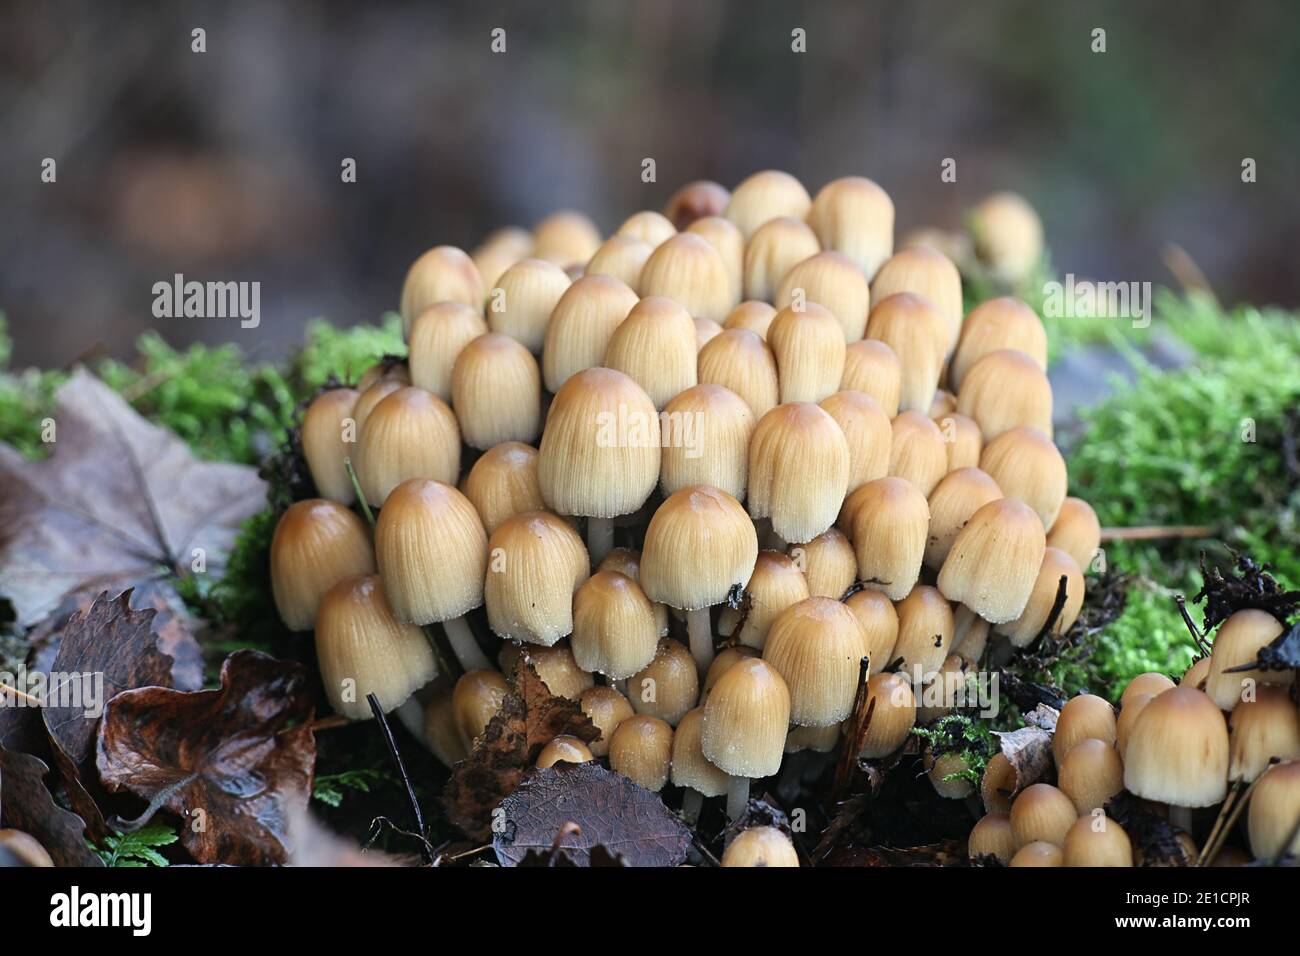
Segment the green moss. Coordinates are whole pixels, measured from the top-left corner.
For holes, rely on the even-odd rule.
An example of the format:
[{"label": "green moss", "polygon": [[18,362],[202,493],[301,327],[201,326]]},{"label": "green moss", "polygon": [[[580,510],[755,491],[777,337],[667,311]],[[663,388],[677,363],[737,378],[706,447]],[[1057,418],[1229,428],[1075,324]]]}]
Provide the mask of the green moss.
[{"label": "green moss", "polygon": [[1155,671],[1177,678],[1191,665],[1199,652],[1177,609],[1174,592],[1145,581],[1138,581],[1130,588],[1124,612],[1118,619],[1105,626],[1097,636],[1088,662],[1090,672],[1089,691],[1115,701],[1132,678],[1144,672]]},{"label": "green moss", "polygon": [[912,733],[927,742],[931,756],[937,757],[949,754],[958,754],[965,765],[962,770],[945,776],[945,780],[966,779],[978,787],[988,762],[1000,749],[989,725],[982,720],[959,714],[951,714],[939,718],[927,726],[913,728]]},{"label": "green moss", "polygon": [[305,347],[291,360],[290,373],[301,394],[309,394],[332,380],[353,384],[367,368],[387,355],[405,356],[406,348],[403,340],[400,315],[389,312],[384,315],[380,325],[361,325],[340,329],[320,320],[309,323]]}]

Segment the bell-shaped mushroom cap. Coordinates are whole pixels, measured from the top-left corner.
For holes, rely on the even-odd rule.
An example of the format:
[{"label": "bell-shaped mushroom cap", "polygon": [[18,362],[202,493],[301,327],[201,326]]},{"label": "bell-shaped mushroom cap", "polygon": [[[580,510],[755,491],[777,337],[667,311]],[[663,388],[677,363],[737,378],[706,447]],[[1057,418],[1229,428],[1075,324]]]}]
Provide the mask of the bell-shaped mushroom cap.
[{"label": "bell-shaped mushroom cap", "polygon": [[1008,867],[1064,867],[1064,857],[1062,848],[1053,844],[1042,841],[1034,841],[1020,848],[1012,858]]},{"label": "bell-shaped mushroom cap", "polygon": [[709,666],[700,694],[699,701],[701,708],[708,694],[719,678],[733,665],[741,660],[761,656],[760,652],[755,648],[740,644],[722,648]]},{"label": "bell-shaped mushroom cap", "polygon": [[823,305],[839,322],[847,342],[859,341],[864,335],[870,300],[868,280],[860,269],[847,257],[836,251],[823,251],[801,261],[788,271],[778,287],[775,303],[777,308],[787,308],[802,294],[803,301]]},{"label": "bell-shaped mushroom cap", "polygon": [[696,332],[696,343],[697,349],[702,349],[705,345],[724,331],[720,324],[710,319],[695,317],[694,321]]},{"label": "bell-shaped mushroom cap", "polygon": [[896,605],[899,627],[897,640],[892,653],[892,658],[902,660],[899,671],[915,682],[918,675],[923,679],[939,670],[949,655],[954,636],[954,617],[952,607],[937,588],[926,585],[916,585],[907,596]]},{"label": "bell-shaped mushroom cap", "polygon": [[449,485],[425,479],[413,479],[398,486],[388,498],[376,522],[375,547],[379,572],[390,604],[399,620],[423,625],[459,617],[482,604],[484,571],[487,565],[487,534],[475,509],[466,497]]},{"label": "bell-shaped mushroom cap", "polygon": [[1201,807],[1220,802],[1226,794],[1229,759],[1229,737],[1223,714],[1206,694],[1190,688],[1176,687],[1157,696],[1144,707],[1132,729],[1124,756],[1126,788],[1136,796],[1181,807]]},{"label": "bell-shaped mushroom cap", "polygon": [[1040,569],[1046,545],[1042,522],[1029,506],[1017,500],[1004,498],[992,501],[980,508],[959,533],[939,573],[938,587],[950,601],[965,604],[990,623],[996,624],[1014,620],[1022,613],[1027,605]]},{"label": "bell-shaped mushroom cap", "polygon": [[[381,379],[362,390],[353,410],[353,416],[355,423],[355,434],[357,438],[363,433],[365,424],[371,412],[381,401],[400,389],[409,386],[401,382],[391,379]],[[450,365],[448,371],[448,391],[450,387]]]},{"label": "bell-shaped mushroom cap", "polygon": [[1057,636],[1065,634],[1078,618],[1084,599],[1085,583],[1082,571],[1067,553],[1049,546],[1045,549],[1039,573],[1024,611],[1014,621],[999,625],[995,631],[1007,635],[1014,647],[1026,647],[1034,640],[1047,624],[1058,595],[1062,577],[1067,581],[1065,601],[1051,626],[1050,635]]},{"label": "bell-shaped mushroom cap", "polygon": [[26,832],[15,829],[5,828],[0,830],[0,859],[4,860],[5,867],[11,865],[36,868],[53,868],[55,864],[49,853],[39,841]]},{"label": "bell-shaped mushroom cap", "polygon": [[614,235],[605,241],[592,257],[585,270],[585,276],[603,275],[617,279],[634,291],[640,287],[640,277],[645,265],[653,251],[653,246],[642,239],[627,235]]},{"label": "bell-shaped mushroom cap", "polygon": [[675,786],[691,788],[708,797],[722,796],[728,789],[728,775],[706,759],[702,750],[703,708],[698,707],[685,714],[678,724],[672,740],[671,781]]},{"label": "bell-shaped mushroom cap", "polygon": [[534,765],[538,769],[552,767],[557,763],[584,763],[592,761],[594,757],[587,745],[579,738],[568,735],[561,735],[551,740],[539,753]]},{"label": "bell-shaped mushroom cap", "polygon": [[866,653],[866,638],[857,619],[845,605],[830,598],[812,597],[791,606],[781,613],[773,623],[763,650],[763,658],[781,674],[789,691],[791,722],[798,725],[823,727],[839,723],[848,717],[852,710],[858,682],[860,660]]},{"label": "bell-shaped mushroom cap", "polygon": [[651,255],[642,269],[639,288],[643,296],[666,296],[684,307],[690,315],[722,323],[733,304],[731,280],[721,256],[711,243],[696,233],[688,232],[679,234],[661,244]]},{"label": "bell-shaped mushroom cap", "polygon": [[463,742],[457,725],[453,699],[454,682],[445,675],[441,675],[435,681],[424,712],[425,739],[436,758],[448,768],[466,757],[468,752]]},{"label": "bell-shaped mushroom cap", "polygon": [[410,266],[402,288],[400,306],[404,335],[409,336],[415,318],[428,307],[439,302],[452,301],[465,304],[481,312],[485,296],[482,278],[470,257],[458,248],[450,246],[438,246],[424,253]]},{"label": "bell-shaped mushroom cap", "polygon": [[847,537],[836,528],[832,527],[805,544],[791,546],[790,553],[806,576],[810,596],[831,598],[840,601],[857,580],[857,565],[855,552]]},{"label": "bell-shaped mushroom cap", "polygon": [[321,496],[348,506],[355,500],[355,491],[346,467],[346,461],[351,455],[357,429],[353,413],[359,394],[356,390],[348,388],[336,388],[322,392],[310,403],[303,416],[301,431],[302,448],[312,480]]},{"label": "bell-shaped mushroom cap", "polygon": [[927,537],[930,515],[926,498],[912,483],[900,478],[890,477],[871,482],[859,488],[851,502],[853,506],[851,539],[857,556],[859,578],[866,588],[882,591],[892,600],[902,600],[912,589],[918,580]]},{"label": "bell-shaped mushroom cap", "polygon": [[772,551],[763,551],[758,554],[754,569],[745,587],[746,608],[736,637],[742,645],[762,650],[772,624],[784,609],[809,597],[810,591],[806,577],[796,561],[785,555]]},{"label": "bell-shaped mushroom cap", "polygon": [[[929,723],[953,712],[959,693],[964,693],[967,686],[967,677],[973,669],[971,663],[956,653],[950,653],[939,666],[920,671],[925,680],[920,686],[919,697],[923,703],[917,708],[917,723],[922,724]],[[954,772],[961,772],[965,767],[942,774],[934,774],[932,767],[931,776],[940,778],[936,783],[936,789],[947,798],[964,798],[970,791],[957,788],[940,788],[942,777]],[[931,641],[944,641],[951,651],[956,641],[938,633]],[[911,664],[904,672],[914,677],[918,671]],[[957,781],[945,781],[954,785]]]},{"label": "bell-shaped mushroom cap", "polygon": [[1020,789],[1019,774],[1006,755],[1000,751],[992,756],[988,762],[981,780],[980,791],[982,802],[987,812],[998,812],[1009,813],[1013,799]]},{"label": "bell-shaped mushroom cap", "polygon": [[1273,685],[1257,685],[1251,697],[1238,703],[1229,716],[1230,738],[1229,779],[1250,782],[1259,776],[1274,758],[1285,761],[1300,759],[1300,713],[1286,688]]},{"label": "bell-shaped mushroom cap", "polygon": [[519,649],[521,654],[526,653],[534,669],[552,695],[578,701],[585,692],[595,685],[594,676],[579,665],[567,641],[561,641],[551,646],[528,645]]},{"label": "bell-shaped mushroom cap", "polygon": [[610,740],[619,723],[632,716],[634,712],[629,702],[618,690],[608,686],[593,686],[583,691],[579,699],[580,707],[583,713],[590,718],[602,735],[588,746],[595,757],[605,757],[608,753]]},{"label": "bell-shaped mushroom cap", "polygon": [[544,509],[537,473],[538,452],[533,446],[518,442],[505,442],[492,447],[479,457],[464,480],[462,490],[478,512],[489,535],[507,518],[518,513]]},{"label": "bell-shaped mushroom cap", "polygon": [[1248,819],[1248,830],[1251,849],[1257,859],[1274,862],[1286,855],[1300,855],[1300,835],[1295,824],[1300,817],[1300,761],[1290,761],[1270,768],[1260,778],[1251,796]]},{"label": "bell-shaped mushroom cap", "polygon": [[802,220],[806,218],[812,205],[812,200],[804,186],[790,174],[776,170],[765,170],[753,174],[736,186],[732,193],[725,212],[726,217],[734,223],[747,240],[760,226],[774,218],[786,216]]},{"label": "bell-shaped mushroom cap", "polygon": [[1090,694],[1079,694],[1067,701],[1061,711],[1052,743],[1053,755],[1058,768],[1075,744],[1086,739],[1098,739],[1109,745],[1116,743],[1117,722],[1114,710],[1104,698]]},{"label": "bell-shaped mushroom cap", "polygon": [[678,230],[663,214],[650,210],[641,210],[628,217],[616,231],[616,235],[626,235],[641,239],[655,247],[676,235]]},{"label": "bell-shaped mushroom cap", "polygon": [[938,311],[949,329],[943,352],[949,355],[956,345],[963,315],[963,303],[960,274],[954,264],[942,253],[929,247],[922,246],[900,250],[880,266],[872,281],[871,293],[872,301],[878,303],[895,294],[912,293],[929,301]]},{"label": "bell-shaped mushroom cap", "polygon": [[661,456],[659,417],[652,401],[636,383],[623,373],[607,368],[589,368],[571,377],[556,395],[549,411],[539,450],[538,478],[545,502],[560,514],[599,518],[612,518],[639,510],[658,482]]},{"label": "bell-shaped mushroom cap", "polygon": [[848,486],[849,452],[844,433],[832,417],[817,405],[806,403],[789,403],[775,407],[760,419],[750,440],[748,512],[755,518],[770,517],[775,533],[789,543],[805,543],[833,526]]},{"label": "bell-shaped mushroom cap", "polygon": [[980,467],[998,483],[1005,496],[1022,500],[1037,512],[1045,528],[1053,527],[1065,499],[1068,481],[1066,463],[1053,442],[1039,431],[1028,427],[1018,427],[1004,432],[985,445],[980,457]]},{"label": "bell-shaped mushroom cap", "polygon": [[492,331],[510,336],[534,354],[541,354],[547,324],[560,299],[572,284],[564,270],[555,264],[541,259],[529,258],[515,263],[502,274],[489,294],[487,321]]},{"label": "bell-shaped mushroom cap", "polygon": [[613,334],[639,299],[637,294],[618,279],[605,275],[586,275],[574,282],[561,297],[550,317],[545,329],[542,357],[543,378],[547,390],[558,393],[570,377],[586,369],[600,366]]},{"label": "bell-shaped mushroom cap", "polygon": [[745,248],[742,293],[745,298],[772,302],[776,297],[779,283],[796,264],[818,253],[820,246],[811,228],[799,218],[779,217],[770,220],[754,231]]},{"label": "bell-shaped mushroom cap", "polygon": [[964,468],[972,468],[978,466],[983,447],[983,438],[978,424],[968,417],[952,411],[934,418],[944,439],[947,450],[949,473]]},{"label": "bell-shaped mushroom cap", "polygon": [[413,385],[432,393],[445,402],[452,401],[452,373],[455,362],[464,346],[490,330],[479,311],[460,302],[439,302],[432,305],[417,316],[408,335],[410,381],[402,384]]},{"label": "bell-shaped mushroom cap", "polygon": [[535,358],[523,345],[502,333],[488,333],[467,344],[454,363],[452,384],[453,405],[465,444],[484,450],[505,441],[533,441],[541,431],[541,377]]},{"label": "bell-shaped mushroom cap", "polygon": [[778,372],[775,358],[763,339],[748,329],[730,328],[713,337],[700,350],[698,356],[698,377],[700,382],[723,386],[740,396],[750,407],[756,418],[761,417],[777,405],[779,398]]},{"label": "bell-shaped mushroom cap", "polygon": [[1210,657],[1201,657],[1188,667],[1180,679],[1178,684],[1204,690],[1210,670]]},{"label": "bell-shaped mushroom cap", "polygon": [[493,231],[470,255],[486,287],[493,287],[509,268],[531,254],[533,246],[533,238],[530,232],[518,226],[505,226]]},{"label": "bell-shaped mushroom cap", "polygon": [[1047,369],[1047,336],[1038,314],[1020,300],[1009,296],[987,300],[970,311],[962,325],[960,339],[948,372],[949,386],[959,392],[965,374],[978,360],[991,352],[1006,349],[1017,350],[1029,356],[1042,369]]},{"label": "bell-shaped mushroom cap", "polygon": [[1048,534],[1047,541],[1049,546],[1058,548],[1070,554],[1082,570],[1091,566],[1100,543],[1100,523],[1094,510],[1086,501],[1075,497],[1066,497]]},{"label": "bell-shaped mushroom cap", "polygon": [[753,778],[769,777],[780,769],[789,722],[791,701],[785,681],[772,665],[757,657],[738,661],[722,675],[710,692],[704,706],[702,749],[707,759],[731,776]]},{"label": "bell-shaped mushroom cap", "polygon": [[563,268],[587,262],[601,244],[601,234],[595,225],[582,213],[569,210],[561,210],[550,215],[535,225],[533,255],[551,262]]},{"label": "bell-shaped mushroom cap", "polygon": [[355,720],[373,718],[366,696],[374,692],[386,714],[405,702],[411,694],[434,678],[436,669],[431,647],[422,630],[417,625],[400,623],[389,608],[378,575],[365,575],[342,580],[324,595],[316,618],[315,640],[323,687],[334,711]]},{"label": "bell-shaped mushroom cap", "polygon": [[769,303],[759,300],[746,300],[737,305],[728,316],[723,324],[724,330],[736,328],[745,329],[753,332],[761,338],[766,339],[767,332],[778,311]]},{"label": "bell-shaped mushroom cap", "polygon": [[1058,786],[1069,797],[1082,817],[1100,808],[1123,789],[1123,763],[1113,744],[1094,738],[1088,738],[1073,745],[1060,763],[1058,771]]},{"label": "bell-shaped mushroom cap", "polygon": [[665,500],[656,511],[647,529],[641,562],[641,583],[650,599],[684,610],[706,608],[725,601],[732,589],[747,582],[753,573],[758,553],[756,531],[748,516],[736,500],[725,492],[708,486],[696,485],[682,489]]},{"label": "bell-shaped mushroom cap", "polygon": [[620,722],[609,743],[609,759],[611,769],[650,791],[659,792],[667,782],[669,777],[674,731],[665,721],[653,716],[635,715]]},{"label": "bell-shaped mushroom cap", "polygon": [[849,344],[846,348],[844,371],[839,389],[861,391],[876,400],[885,414],[892,419],[900,410],[903,372],[901,362],[896,354],[886,343],[872,339],[863,339]]},{"label": "bell-shaped mushroom cap", "polygon": [[976,252],[999,280],[1011,284],[1019,284],[1032,276],[1038,267],[1043,255],[1043,226],[1035,210],[1023,197],[1011,192],[1001,192],[988,197],[971,212],[970,222]]},{"label": "bell-shaped mushroom cap", "polygon": [[[623,574],[640,584],[640,566],[641,556],[639,551],[626,548],[614,548],[599,562],[598,571],[615,571]],[[660,602],[652,602],[661,637],[667,635],[669,630],[669,613],[667,605]]]},{"label": "bell-shaped mushroom cap", "polygon": [[468,671],[457,680],[452,695],[453,714],[463,747],[467,751],[472,749],[475,740],[479,737],[500,708],[509,691],[506,679],[500,672],[488,669]]},{"label": "bell-shaped mushroom cap", "polygon": [[894,204],[888,194],[874,182],[863,177],[851,176],[831,181],[821,188],[813,200],[807,218],[823,248],[841,253],[853,262],[869,280],[893,252],[893,238],[895,214]]},{"label": "bell-shaped mushroom cap", "polygon": [[884,342],[897,357],[900,364],[900,410],[928,414],[941,377],[951,328],[933,303],[918,294],[900,293],[875,301],[866,328],[868,339]]},{"label": "bell-shaped mushroom cap", "polygon": [[652,604],[635,581],[619,572],[599,570],[580,586],[573,596],[573,631],[571,643],[575,660],[584,671],[603,674],[615,680],[625,679],[646,666],[654,657],[658,646],[659,630]]},{"label": "bell-shaped mushroom cap", "polygon": [[641,386],[657,408],[662,409],[668,401],[697,382],[697,349],[694,323],[689,313],[673,300],[659,296],[642,298],[613,333],[602,364],[626,374]]},{"label": "bell-shaped mushroom cap", "polygon": [[734,392],[722,386],[711,384],[701,384],[681,392],[664,405],[660,418],[662,452],[661,457],[660,486],[664,495],[670,495],[687,486],[701,484],[718,488],[740,501],[746,494],[748,471],[748,445],[757,421],[748,404]]},{"label": "bell-shaped mushroom cap", "polygon": [[1158,695],[1149,693],[1139,693],[1127,696],[1122,702],[1121,710],[1117,721],[1115,746],[1121,758],[1126,755],[1128,740],[1131,735],[1133,727],[1142,710]]},{"label": "bell-shaped mushroom cap", "polygon": [[723,215],[730,198],[730,191],[720,184],[709,180],[695,180],[679,188],[666,203],[663,215],[679,229],[684,229],[700,218]]},{"label": "bell-shaped mushroom cap", "polygon": [[750,867],[776,867],[795,868],[799,866],[798,856],[789,837],[776,827],[762,826],[748,828],[737,835],[725,849],[721,863],[723,867],[745,868]]},{"label": "bell-shaped mushroom cap", "polygon": [[807,303],[801,311],[789,306],[779,312],[769,328],[766,340],[777,362],[780,400],[784,402],[819,402],[838,390],[843,373],[846,347],[842,328],[830,311],[815,303]]},{"label": "bell-shaped mushroom cap", "polygon": [[415,387],[397,389],[373,408],[360,431],[355,467],[362,492],[372,506],[382,506],[391,491],[402,482],[415,478],[430,479],[453,485],[459,477],[461,441],[458,423],[451,409],[435,395]]},{"label": "bell-shaped mushroom cap", "polygon": [[375,572],[375,561],[368,533],[360,518],[339,503],[323,499],[309,499],[292,504],[277,522],[270,549],[270,576],[275,603],[284,625],[292,631],[306,631],[313,627],[321,599],[330,588],[345,578]]},{"label": "bell-shaped mushroom cap", "polygon": [[1003,496],[997,482],[979,468],[963,468],[948,473],[931,492],[928,499],[930,522],[924,561],[927,566],[936,569],[941,567],[960,531],[980,507]]},{"label": "bell-shaped mushroom cap", "polygon": [[1234,669],[1251,663],[1257,659],[1259,651],[1282,633],[1283,627],[1273,615],[1259,609],[1245,609],[1233,613],[1220,627],[1214,639],[1210,660],[1210,669],[1206,682],[1206,692],[1221,710],[1231,711],[1243,697],[1245,691],[1257,684],[1272,684],[1289,685],[1294,682],[1294,670],[1279,671],[1252,669],[1239,671]]},{"label": "bell-shaped mushroom cap", "polygon": [[985,441],[989,442],[1006,430],[1023,426],[1034,428],[1050,438],[1053,434],[1052,413],[1053,403],[1051,386],[1045,372],[1030,358],[1020,351],[998,350],[987,354],[971,366],[963,380],[963,386],[958,395],[957,411],[970,417],[980,425]]},{"label": "bell-shaped mushroom cap", "polygon": [[1175,686],[1175,682],[1163,673],[1153,672],[1145,672],[1131,679],[1121,695],[1121,705],[1126,706],[1132,698],[1141,695],[1150,695],[1155,696]]},{"label": "bell-shaped mushroom cap", "polygon": [[695,706],[699,698],[699,680],[698,671],[690,652],[682,643],[663,637],[655,657],[648,665],[627,681],[627,692],[629,701],[637,713],[658,717],[674,727],[689,710]]},{"label": "bell-shaped mushroom cap", "polygon": [[484,596],[490,628],[499,636],[549,647],[573,630],[572,608],[574,591],[589,577],[590,559],[582,540],[567,522],[549,512],[535,511],[515,515],[502,522],[488,540],[488,559]]},{"label": "bell-shaped mushroom cap", "polygon": [[1012,828],[1018,847],[1040,841],[1063,847],[1066,835],[1078,816],[1073,803],[1068,796],[1054,786],[1038,782],[1028,787],[1015,797],[1010,812]]},{"label": "bell-shaped mushroom cap", "polygon": [[986,857],[993,857],[1006,866],[1015,854],[1016,848],[1008,813],[988,813],[976,822],[967,838],[968,856],[973,861]]},{"label": "bell-shaped mushroom cap", "polygon": [[891,420],[875,399],[863,392],[852,390],[841,390],[823,399],[819,404],[840,426],[845,435],[850,457],[849,478],[847,493],[851,493],[863,484],[886,476],[889,468],[892,437]]},{"label": "bell-shaped mushroom cap", "polygon": [[904,411],[895,417],[891,424],[890,460],[887,474],[909,480],[925,497],[929,495],[948,471],[947,445],[937,425],[922,412]]},{"label": "bell-shaped mushroom cap", "polygon": [[907,678],[898,673],[883,672],[868,679],[868,703],[872,716],[865,729],[860,756],[867,759],[877,759],[894,753],[905,743],[916,721],[916,702],[914,692]]},{"label": "bell-shaped mushroom cap", "polygon": [[858,620],[866,640],[866,653],[870,661],[870,675],[874,676],[895,659],[893,653],[898,638],[899,626],[897,612],[893,604],[883,592],[865,588],[847,598],[845,604]]},{"label": "bell-shaped mushroom cap", "polygon": [[953,651],[970,663],[978,663],[982,658],[987,646],[991,625],[964,604],[958,604],[954,611],[954,632]]},{"label": "bell-shaped mushroom cap", "polygon": [[1126,832],[1120,824],[1102,814],[1089,815],[1078,818],[1067,833],[1063,847],[1064,865],[1068,867],[1130,867],[1134,865],[1132,844]]},{"label": "bell-shaped mushroom cap", "polygon": [[690,225],[687,231],[704,239],[716,250],[721,258],[727,273],[730,293],[729,301],[732,308],[742,297],[745,244],[744,238],[734,224],[722,216],[708,216],[697,220]]},{"label": "bell-shaped mushroom cap", "polygon": [[938,425],[947,415],[955,413],[956,403],[956,396],[942,387],[935,391],[929,408],[926,413]]}]

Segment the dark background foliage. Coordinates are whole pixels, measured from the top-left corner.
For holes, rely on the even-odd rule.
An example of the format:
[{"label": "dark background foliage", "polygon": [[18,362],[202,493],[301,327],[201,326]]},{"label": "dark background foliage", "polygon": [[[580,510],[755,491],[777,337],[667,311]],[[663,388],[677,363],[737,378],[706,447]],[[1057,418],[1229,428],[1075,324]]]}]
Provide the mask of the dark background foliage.
[{"label": "dark background foliage", "polygon": [[[261,280],[263,323],[255,332],[223,320],[163,320],[171,342],[237,340],[246,347],[277,352],[314,315],[349,325],[394,306],[404,269],[423,248],[442,241],[471,247],[496,225],[531,223],[558,206],[582,207],[608,231],[636,208],[659,208],[677,184],[703,176],[731,184],[756,169],[782,166],[814,188],[835,175],[865,172],[895,195],[901,232],[920,224],[957,225],[962,211],[992,189],[1015,187],[1041,208],[1058,271],[1116,279],[1168,281],[1159,253],[1168,240],[1186,246],[1226,300],[1300,303],[1294,251],[1300,243],[1300,5],[1284,2],[1217,3],[869,2],[757,2],[753,0],[555,0],[545,3],[310,3],[303,0],[145,5],[98,0],[0,4],[0,301],[16,337],[15,363],[64,364],[96,345],[119,356],[151,325],[152,284],[180,271],[190,279]],[[508,30],[508,54],[489,52],[489,32],[498,25]],[[941,184],[938,164],[949,155],[958,161],[958,183]],[[1239,181],[1244,155],[1260,164],[1256,185]],[[340,182],[342,157],[357,159],[359,183]],[[44,156],[58,160],[58,184],[39,181]],[[1108,53],[1090,53],[1090,30],[1107,29]],[[656,158],[659,182],[641,183],[641,158]],[[790,30],[807,29],[808,53],[791,53]],[[190,52],[190,30],[205,27],[208,53]]]}]

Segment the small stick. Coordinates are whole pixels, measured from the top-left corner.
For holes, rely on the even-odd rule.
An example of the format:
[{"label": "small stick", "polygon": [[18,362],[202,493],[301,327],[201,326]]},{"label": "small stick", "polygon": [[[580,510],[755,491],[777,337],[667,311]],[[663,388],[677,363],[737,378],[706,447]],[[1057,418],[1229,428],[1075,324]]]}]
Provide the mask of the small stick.
[{"label": "small stick", "polygon": [[1208,526],[1139,526],[1135,527],[1113,527],[1101,529],[1101,541],[1138,540],[1155,540],[1173,538],[1198,538],[1207,537],[1213,534],[1215,528]]},{"label": "small stick", "polygon": [[833,793],[835,801],[841,799],[851,779],[853,767],[861,748],[861,739],[871,716],[867,690],[870,671],[870,658],[864,655],[860,661],[859,681],[854,703],[850,725],[850,732],[846,737],[844,744],[845,748],[836,771]]},{"label": "small stick", "polygon": [[37,707],[39,708],[44,706],[44,702],[37,698],[11,685],[0,683],[0,691],[4,691],[10,693],[22,701],[28,706]]},{"label": "small stick", "polygon": [[1200,867],[1207,866],[1212,858],[1217,854],[1218,850],[1230,827],[1225,826],[1226,821],[1231,817],[1235,822],[1233,811],[1242,793],[1244,778],[1238,778],[1233,781],[1230,790],[1222,805],[1219,813],[1194,865]]},{"label": "small stick", "polygon": [[389,752],[396,765],[401,779],[404,785],[414,814],[421,843],[421,854],[427,864],[433,864],[433,855],[427,839],[422,812],[409,776],[384,713],[375,694],[370,692],[366,698],[380,727]]},{"label": "small stick", "polygon": [[367,500],[363,493],[353,466],[350,457],[344,457],[344,463],[364,516],[373,532],[376,524],[375,519]]},{"label": "small stick", "polygon": [[1206,644],[1204,636],[1192,619],[1186,605],[1185,597],[1180,594],[1175,596],[1175,601],[1184,622],[1193,636],[1195,642],[1201,651],[1207,656],[1210,652],[1210,647]]},{"label": "small stick", "polygon": [[1046,621],[1031,643],[1035,643],[1045,637],[1055,625],[1063,609],[1067,599],[1068,580],[1066,575],[1062,574],[1059,580],[1057,591]]}]

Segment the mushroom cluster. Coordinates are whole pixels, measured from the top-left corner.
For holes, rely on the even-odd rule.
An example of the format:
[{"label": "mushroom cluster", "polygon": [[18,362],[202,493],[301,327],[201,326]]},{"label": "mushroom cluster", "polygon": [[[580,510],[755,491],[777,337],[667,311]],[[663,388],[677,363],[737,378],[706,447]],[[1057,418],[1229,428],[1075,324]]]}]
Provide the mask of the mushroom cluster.
[{"label": "mushroom cluster", "polygon": [[[997,755],[986,767],[981,788],[985,814],[971,831],[968,847],[971,858],[992,857],[1010,866],[1240,865],[1255,859],[1269,864],[1300,852],[1300,710],[1291,694],[1295,671],[1252,668],[1261,649],[1283,632],[1278,619],[1259,609],[1234,612],[1220,627],[1209,655],[1194,663],[1177,683],[1161,673],[1145,673],[1131,680],[1122,694],[1118,714],[1106,700],[1086,693],[1072,698],[1062,708],[1051,743],[1056,785],[1039,781],[1023,787],[1008,759]],[[1125,790],[1173,825],[1173,840],[1149,860],[1122,825],[1107,815],[1107,805]],[[1244,810],[1245,840],[1230,841]]]},{"label": "mushroom cluster", "polygon": [[[1035,311],[1010,296],[986,301],[963,316],[962,278],[951,260],[923,238],[895,250],[893,200],[870,179],[846,176],[811,194],[790,174],[765,170],[729,190],[710,182],[688,184],[660,212],[637,211],[606,239],[584,215],[558,212],[530,230],[503,228],[470,255],[447,245],[428,250],[409,269],[399,302],[409,354],[317,396],[302,419],[302,448],[320,497],[291,506],[275,531],[271,573],[280,614],[291,630],[314,630],[324,687],[338,713],[365,720],[368,694],[405,717],[444,761],[463,758],[507,692],[512,657],[524,646],[552,692],[577,699],[602,732],[594,746],[560,738],[539,762],[601,759],[646,788],[682,787],[688,817],[704,798],[726,795],[733,818],[744,808],[749,781],[777,773],[787,752],[834,750],[855,701],[863,658],[875,707],[862,755],[886,756],[905,742],[926,689],[943,674],[974,667],[995,642],[1008,652],[1067,630],[1078,615],[1101,529],[1090,505],[1067,495],[1066,464],[1054,443],[1045,331]],[[1025,254],[1023,236],[998,239],[999,216],[984,216],[985,243],[1009,269]],[[461,671],[438,679],[432,625],[440,624]],[[770,838],[759,835],[739,858],[770,858]],[[372,532],[354,509],[378,509]]]}]

